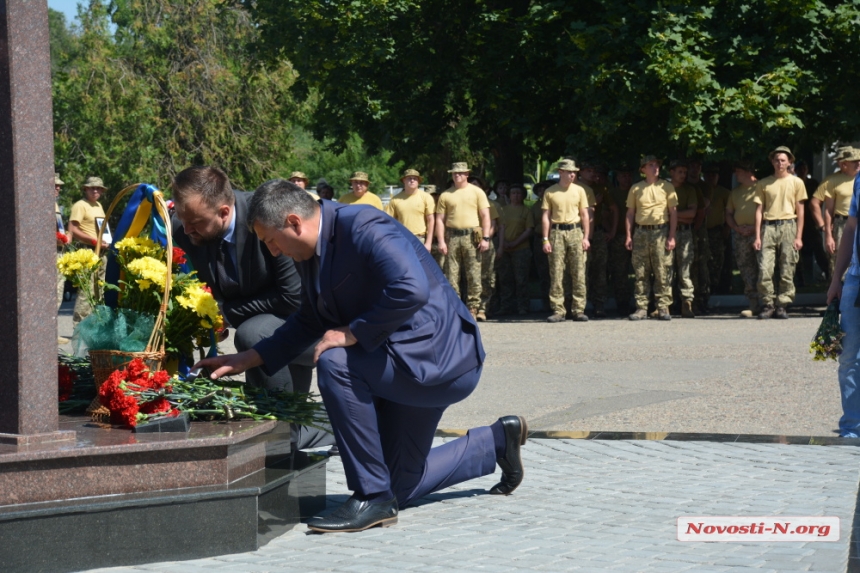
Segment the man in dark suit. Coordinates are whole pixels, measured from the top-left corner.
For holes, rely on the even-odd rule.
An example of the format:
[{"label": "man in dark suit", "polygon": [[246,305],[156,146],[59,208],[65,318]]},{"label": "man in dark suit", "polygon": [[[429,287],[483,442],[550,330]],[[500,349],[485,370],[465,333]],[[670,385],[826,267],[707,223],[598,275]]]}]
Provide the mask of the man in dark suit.
[{"label": "man in dark suit", "polygon": [[[174,242],[185,251],[200,280],[209,285],[227,323],[235,329],[234,343],[237,349],[246,350],[273,334],[300,305],[301,281],[291,258],[273,255],[248,228],[245,221],[252,193],[234,192],[226,174],[215,166],[189,167],[177,174],[171,185],[176,211],[172,219]],[[307,393],[310,389],[313,365],[312,355],[308,353],[267,372],[259,368],[251,368],[246,375],[247,382],[254,386]],[[306,428],[295,428],[299,447],[319,446],[334,443],[330,434]]]},{"label": "man in dark suit", "polygon": [[271,337],[240,354],[203,360],[214,378],[261,365],[267,370],[277,370],[315,342],[318,382],[340,450],[351,498],[330,516],[309,522],[309,527],[317,532],[354,531],[396,523],[399,508],[434,491],[493,472],[497,463],[502,469],[502,481],[490,490],[495,494],[510,494],[524,477],[519,447],[526,442],[527,428],[524,418],[507,415],[489,427],[472,428],[466,436],[431,449],[434,433],[446,407],[467,397],[478,383],[485,355],[476,323],[421,242],[398,222],[373,208],[314,201],[296,186],[284,180],[272,180],[258,188],[249,208],[248,222],[274,255],[285,254],[296,261],[303,285],[301,308]]}]

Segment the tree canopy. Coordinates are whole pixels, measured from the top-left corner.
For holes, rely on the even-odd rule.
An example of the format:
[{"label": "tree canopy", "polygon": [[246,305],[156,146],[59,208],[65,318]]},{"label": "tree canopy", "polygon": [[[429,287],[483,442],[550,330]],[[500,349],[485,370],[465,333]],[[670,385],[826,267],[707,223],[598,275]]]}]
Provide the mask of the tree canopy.
[{"label": "tree canopy", "polygon": [[598,155],[608,160],[631,159],[644,152],[677,155],[699,153],[717,157],[760,156],[775,145],[785,143],[810,152],[836,140],[856,138],[860,130],[855,62],[860,47],[855,39],[860,17],[860,1],[786,0],[625,0],[567,2],[540,0],[355,0],[344,2],[321,0],[244,0],[261,27],[257,48],[273,64],[287,58],[300,74],[292,89],[304,94],[318,92],[319,104],[312,119],[316,134],[344,142],[347,131],[356,131],[376,147],[390,147],[398,158],[420,167],[440,169],[447,161],[465,159],[489,165],[497,177],[520,176],[524,157],[555,157],[565,154]]}]

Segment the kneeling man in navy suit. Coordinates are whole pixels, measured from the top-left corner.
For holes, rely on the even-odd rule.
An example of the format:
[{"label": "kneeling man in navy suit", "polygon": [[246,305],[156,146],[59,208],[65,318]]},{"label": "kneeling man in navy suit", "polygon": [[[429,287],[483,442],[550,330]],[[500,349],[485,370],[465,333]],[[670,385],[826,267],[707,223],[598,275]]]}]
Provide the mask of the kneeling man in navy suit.
[{"label": "kneeling man in navy suit", "polygon": [[294,259],[302,280],[302,305],[274,334],[245,352],[208,359],[197,364],[209,368],[215,378],[257,366],[275,372],[317,341],[314,353],[320,389],[342,459],[349,489],[354,492],[348,501],[329,516],[310,521],[309,528],[318,532],[357,531],[396,523],[399,508],[433,492],[470,479],[494,473],[497,463],[502,470],[502,479],[489,493],[506,495],[512,493],[524,478],[519,446],[526,442],[527,426],[523,417],[505,416],[492,425],[471,429],[466,436],[432,449],[434,434],[445,409],[470,395],[479,381],[485,355],[476,323],[422,243],[401,224],[376,208],[317,201],[287,180],[271,180],[258,187],[251,201],[246,222],[274,255],[284,254]]}]

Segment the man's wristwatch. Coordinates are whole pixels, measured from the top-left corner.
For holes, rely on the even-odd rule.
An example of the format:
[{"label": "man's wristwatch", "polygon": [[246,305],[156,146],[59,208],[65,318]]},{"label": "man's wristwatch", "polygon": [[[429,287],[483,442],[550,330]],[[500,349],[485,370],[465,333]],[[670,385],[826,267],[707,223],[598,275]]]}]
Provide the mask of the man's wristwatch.
[{"label": "man's wristwatch", "polygon": [[490,242],[491,238],[492,237],[485,236],[481,239],[488,242]]}]

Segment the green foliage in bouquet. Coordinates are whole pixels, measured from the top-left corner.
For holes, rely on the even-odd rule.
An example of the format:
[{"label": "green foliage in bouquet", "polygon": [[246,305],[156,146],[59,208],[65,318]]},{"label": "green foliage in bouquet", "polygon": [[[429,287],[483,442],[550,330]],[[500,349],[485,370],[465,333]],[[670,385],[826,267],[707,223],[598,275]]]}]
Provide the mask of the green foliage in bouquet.
[{"label": "green foliage in bouquet", "polygon": [[837,360],[842,351],[842,340],[844,333],[840,327],[839,312],[839,300],[834,300],[827,308],[820,326],[810,345],[810,352],[814,354],[814,360],[819,361],[830,359]]}]

